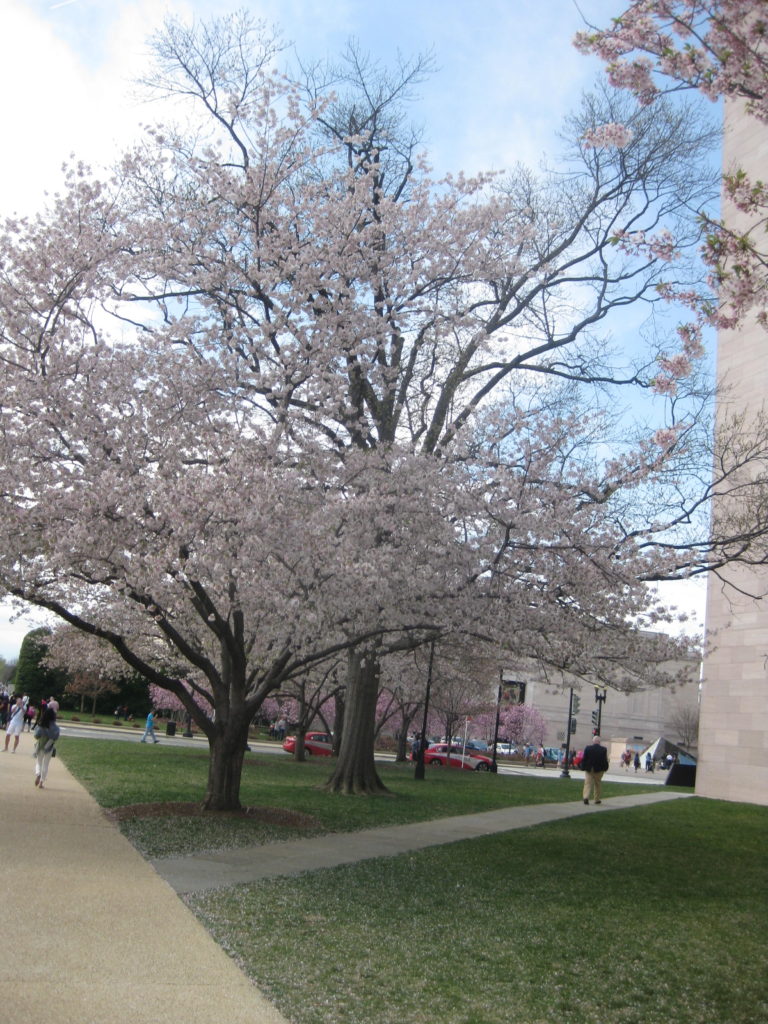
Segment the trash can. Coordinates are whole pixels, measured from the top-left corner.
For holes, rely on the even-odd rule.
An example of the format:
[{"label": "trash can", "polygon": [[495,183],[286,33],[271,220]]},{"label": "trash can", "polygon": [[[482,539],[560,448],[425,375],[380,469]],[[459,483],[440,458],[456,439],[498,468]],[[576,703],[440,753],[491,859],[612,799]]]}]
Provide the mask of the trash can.
[{"label": "trash can", "polygon": [[668,785],[694,788],[696,781],[696,765],[691,765],[675,764],[670,768],[665,784]]},{"label": "trash can", "polygon": [[168,721],[166,725],[166,735],[171,737],[175,735],[176,731],[176,721]]}]

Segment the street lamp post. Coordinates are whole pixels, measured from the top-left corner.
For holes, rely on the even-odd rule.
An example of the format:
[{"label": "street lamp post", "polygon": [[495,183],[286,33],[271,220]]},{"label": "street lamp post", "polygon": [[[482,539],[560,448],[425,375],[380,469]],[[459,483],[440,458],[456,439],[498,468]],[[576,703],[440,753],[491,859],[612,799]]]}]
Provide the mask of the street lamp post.
[{"label": "street lamp post", "polygon": [[431,642],[424,705],[424,709],[422,729],[419,739],[418,750],[414,778],[422,781],[425,777],[425,771],[424,756],[431,685],[435,644],[434,638]]},{"label": "street lamp post", "polygon": [[503,675],[503,669],[500,672],[500,682],[498,686],[496,706],[495,728],[494,733],[493,749],[491,771],[495,773],[498,773],[497,752],[497,748],[500,720],[500,706],[502,693]]},{"label": "street lamp post", "polygon": [[570,744],[574,694],[572,688],[570,688],[569,695],[568,722],[567,720],[566,740],[565,759],[563,769],[559,777],[570,778],[569,768],[570,754]]},{"label": "street lamp post", "polygon": [[602,714],[603,706],[606,700],[607,694],[606,688],[595,685],[595,699],[598,705],[596,735],[602,735]]}]

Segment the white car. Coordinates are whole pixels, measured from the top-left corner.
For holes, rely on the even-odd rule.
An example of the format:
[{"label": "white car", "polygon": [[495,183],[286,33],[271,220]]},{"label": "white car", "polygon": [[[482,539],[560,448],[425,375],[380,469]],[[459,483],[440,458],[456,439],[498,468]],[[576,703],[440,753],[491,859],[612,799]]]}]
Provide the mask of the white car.
[{"label": "white car", "polygon": [[518,748],[515,744],[507,743],[497,743],[496,747],[497,755],[510,756],[514,755],[518,753]]}]

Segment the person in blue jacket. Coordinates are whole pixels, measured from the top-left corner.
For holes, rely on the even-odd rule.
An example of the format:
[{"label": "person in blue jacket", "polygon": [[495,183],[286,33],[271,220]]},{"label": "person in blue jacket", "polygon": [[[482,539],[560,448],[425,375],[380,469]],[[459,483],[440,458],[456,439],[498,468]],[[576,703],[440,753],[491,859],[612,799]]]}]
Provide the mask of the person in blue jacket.
[{"label": "person in blue jacket", "polygon": [[148,736],[150,736],[155,743],[159,742],[154,731],[154,713],[152,709],[149,710],[146,721],[145,730],[141,740],[142,743],[146,742]]}]

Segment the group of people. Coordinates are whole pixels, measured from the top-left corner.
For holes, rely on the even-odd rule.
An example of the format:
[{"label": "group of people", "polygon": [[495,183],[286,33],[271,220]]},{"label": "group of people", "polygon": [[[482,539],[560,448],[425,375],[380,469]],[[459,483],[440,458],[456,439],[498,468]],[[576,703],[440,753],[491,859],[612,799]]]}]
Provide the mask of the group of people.
[{"label": "group of people", "polygon": [[[639,752],[627,749],[622,753],[621,758],[622,767],[627,771],[633,766],[635,773],[641,769],[642,764]],[[655,770],[656,762],[649,750],[645,756],[645,771],[651,773]],[[670,769],[677,761],[676,755],[669,753],[660,763],[663,768]]]},{"label": "group of people", "polygon": [[287,723],[286,718],[282,717],[270,725],[269,732],[269,736],[280,741],[284,740],[287,732]]},{"label": "group of people", "polygon": [[627,771],[633,766],[636,773],[641,768],[641,762],[639,752],[626,749],[621,756],[621,763],[623,768]]},{"label": "group of people", "polygon": [[35,787],[43,789],[46,782],[51,758],[56,755],[55,744],[59,737],[60,731],[57,721],[59,705],[54,697],[41,701],[40,707],[34,716],[29,715],[29,700],[24,697],[9,697],[5,725],[6,733],[4,745],[0,752],[16,752],[21,734],[26,724],[30,729],[34,718],[35,758]]}]

